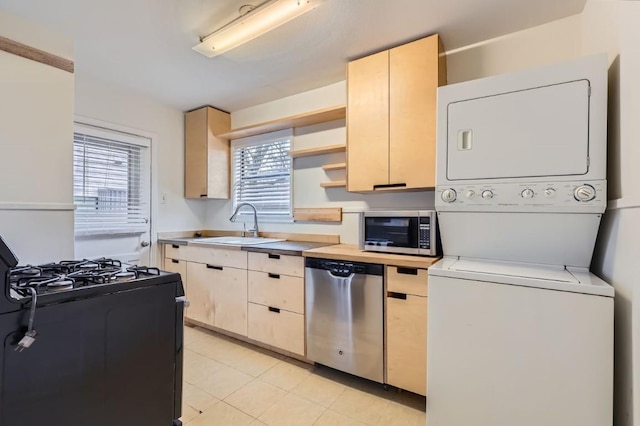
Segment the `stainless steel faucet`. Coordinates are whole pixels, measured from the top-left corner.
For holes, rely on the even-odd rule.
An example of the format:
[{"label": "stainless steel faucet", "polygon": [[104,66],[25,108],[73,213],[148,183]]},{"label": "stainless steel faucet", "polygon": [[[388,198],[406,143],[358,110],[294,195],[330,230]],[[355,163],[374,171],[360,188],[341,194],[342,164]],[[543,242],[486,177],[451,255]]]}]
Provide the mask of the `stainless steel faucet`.
[{"label": "stainless steel faucet", "polygon": [[247,206],[251,207],[253,209],[254,215],[254,228],[247,231],[252,232],[252,237],[257,238],[258,236],[258,223],[257,212],[256,208],[253,204],[244,202],[246,203],[242,203],[238,204],[234,212],[230,218],[228,219],[232,222],[235,222],[239,211],[242,207]]}]

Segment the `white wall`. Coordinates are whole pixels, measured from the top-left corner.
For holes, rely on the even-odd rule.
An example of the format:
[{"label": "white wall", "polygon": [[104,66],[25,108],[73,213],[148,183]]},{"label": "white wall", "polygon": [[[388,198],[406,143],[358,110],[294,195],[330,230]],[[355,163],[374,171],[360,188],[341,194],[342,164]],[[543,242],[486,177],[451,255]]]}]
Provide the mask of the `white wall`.
[{"label": "white wall", "polygon": [[[359,224],[357,213],[365,209],[376,208],[433,208],[433,191],[427,191],[365,195],[349,193],[345,188],[322,188],[319,183],[334,180],[344,180],[344,171],[334,171],[326,172],[321,169],[322,164],[345,162],[344,153],[298,158],[293,162],[293,199],[294,207],[343,207],[343,222],[339,224],[331,223],[260,223],[260,231],[323,234],[339,234],[343,243],[357,244]],[[240,127],[287,116],[346,103],[346,86],[344,81],[329,86],[237,111],[232,113],[232,127]],[[302,149],[344,143],[346,142],[346,131],[344,119],[295,129],[293,145],[293,149]],[[242,230],[242,224],[228,222],[232,212],[232,200],[208,201],[206,228],[218,229]]]},{"label": "white wall", "polygon": [[630,426],[640,424],[640,286],[640,277],[637,266],[640,249],[640,170],[640,99],[640,3],[631,1],[597,1],[589,0],[583,13],[583,53],[607,52],[611,63],[609,71],[609,98],[608,173],[609,207],[602,224],[592,266],[592,270],[616,288],[615,307],[615,355],[614,416],[615,426]]},{"label": "white wall", "polygon": [[[2,162],[0,175],[0,234],[14,251],[21,263],[39,263],[73,256],[72,140],[72,128],[74,77],[71,73],[8,53],[0,51],[0,158]],[[36,25],[0,11],[0,36],[73,60],[73,45],[71,41]]]},{"label": "white wall", "polygon": [[[119,87],[107,85],[86,77],[76,76],[76,115],[90,118],[154,134],[156,145],[151,147],[157,155],[157,164],[152,165],[152,172],[155,176],[157,184],[152,193],[152,203],[157,203],[157,216],[155,217],[154,232],[193,230],[202,229],[206,208],[205,202],[197,200],[185,200],[184,194],[184,111],[161,104],[150,99]],[[166,193],[166,204],[159,203],[159,198]]]},{"label": "white wall", "polygon": [[[365,209],[432,208],[434,204],[433,191],[375,194],[351,194],[343,188],[324,189],[319,186],[321,182],[344,179],[344,171],[323,171],[320,167],[324,164],[344,161],[344,153],[294,159],[293,186],[293,197],[294,207],[317,207],[334,206],[343,208],[344,215],[342,224],[321,224],[305,223],[285,224],[263,223],[260,230],[304,233],[339,234],[343,243],[356,243],[358,239],[358,212]],[[576,15],[544,25],[450,52],[447,56],[448,82],[458,82],[534,66],[538,66],[580,55],[580,16]],[[232,128],[241,127],[287,116],[346,103],[346,81],[241,110],[232,112]],[[346,130],[344,120],[296,129],[294,135],[294,150],[346,142]],[[227,221],[232,212],[231,201],[208,201],[206,227],[217,229],[242,229],[242,224]]]}]

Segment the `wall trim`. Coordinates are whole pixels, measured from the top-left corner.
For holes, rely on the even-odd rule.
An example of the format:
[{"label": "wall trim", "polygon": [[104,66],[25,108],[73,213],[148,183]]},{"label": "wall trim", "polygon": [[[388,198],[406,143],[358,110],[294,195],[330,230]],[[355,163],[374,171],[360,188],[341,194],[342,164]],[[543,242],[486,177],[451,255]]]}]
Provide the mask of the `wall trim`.
[{"label": "wall trim", "polygon": [[5,37],[0,36],[0,50],[31,60],[45,64],[62,70],[70,73],[74,73],[74,62],[70,60],[53,54],[12,40]]},{"label": "wall trim", "polygon": [[627,197],[613,200],[609,200],[608,203],[607,210],[614,210],[625,209],[640,208],[640,197]]},{"label": "wall trim", "polygon": [[62,203],[43,203],[13,202],[15,203],[7,202],[0,202],[0,210],[10,210],[33,211],[73,211],[77,208],[74,204]]}]

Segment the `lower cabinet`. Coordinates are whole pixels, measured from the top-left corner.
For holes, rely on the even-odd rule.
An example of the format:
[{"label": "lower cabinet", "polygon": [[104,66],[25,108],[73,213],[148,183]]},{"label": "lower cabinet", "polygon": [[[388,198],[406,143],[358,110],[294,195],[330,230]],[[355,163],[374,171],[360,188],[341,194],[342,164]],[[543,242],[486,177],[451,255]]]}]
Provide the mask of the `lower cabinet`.
[{"label": "lower cabinet", "polygon": [[166,246],[165,251],[164,270],[181,273],[190,307],[185,311],[185,318],[242,336],[301,356],[305,356],[304,285],[304,259],[300,256],[283,255],[191,246]]},{"label": "lower cabinet", "polygon": [[422,395],[426,395],[427,329],[427,271],[423,269],[407,268],[387,266],[387,296],[386,323],[387,341],[386,345],[387,353],[386,363],[388,384]]},{"label": "lower cabinet", "polygon": [[[186,272],[189,282],[187,297],[190,305],[185,315],[186,318],[243,336],[247,336],[247,270],[233,267],[187,261],[186,266]],[[165,265],[169,264],[165,260]]]}]

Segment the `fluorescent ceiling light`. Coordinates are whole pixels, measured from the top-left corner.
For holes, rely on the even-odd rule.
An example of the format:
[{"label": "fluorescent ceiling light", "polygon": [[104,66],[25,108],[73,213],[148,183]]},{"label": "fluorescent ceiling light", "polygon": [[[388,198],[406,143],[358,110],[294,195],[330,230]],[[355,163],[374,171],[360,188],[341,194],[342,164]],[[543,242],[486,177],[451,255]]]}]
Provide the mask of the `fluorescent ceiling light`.
[{"label": "fluorescent ceiling light", "polygon": [[198,52],[208,57],[213,57],[228,51],[272,30],[293,19],[313,9],[319,4],[319,0],[267,0],[245,14],[205,37],[201,38],[201,43],[192,48]]}]

